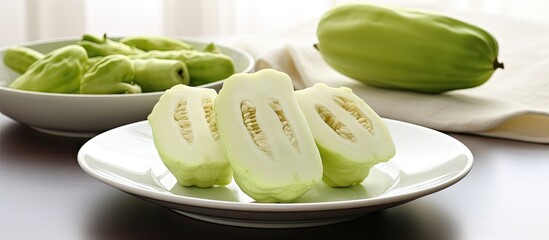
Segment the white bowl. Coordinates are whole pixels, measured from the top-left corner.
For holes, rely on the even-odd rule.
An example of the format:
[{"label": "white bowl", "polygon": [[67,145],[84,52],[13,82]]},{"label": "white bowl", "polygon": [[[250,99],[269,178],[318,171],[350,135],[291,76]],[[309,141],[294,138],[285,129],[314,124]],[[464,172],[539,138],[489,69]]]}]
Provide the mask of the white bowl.
[{"label": "white bowl", "polygon": [[[107,130],[130,123],[145,120],[163,92],[132,94],[72,94],[48,93],[13,89],[7,87],[19,74],[5,66],[3,62],[3,57],[6,47],[0,50],[0,112],[16,121],[39,131],[57,135],[80,137],[91,137]],[[251,55],[237,48],[216,44],[220,50],[234,60],[236,72],[252,72],[254,67],[254,60]],[[46,53],[63,46],[76,43],[80,38],[62,39],[26,43],[17,45],[31,48],[41,52]],[[212,41],[180,38],[200,49]],[[203,85],[199,87],[211,88],[217,91],[222,87],[223,81],[218,81]]]}]

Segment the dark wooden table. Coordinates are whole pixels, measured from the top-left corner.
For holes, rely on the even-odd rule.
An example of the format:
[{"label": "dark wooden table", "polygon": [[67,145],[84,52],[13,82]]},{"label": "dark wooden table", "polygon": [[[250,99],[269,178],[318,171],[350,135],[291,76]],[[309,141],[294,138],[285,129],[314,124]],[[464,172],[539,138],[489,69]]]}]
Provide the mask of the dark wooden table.
[{"label": "dark wooden table", "polygon": [[83,171],[77,163],[77,152],[86,139],[56,137],[37,132],[0,114],[0,240],[21,239],[176,239],[325,239],[329,237],[345,237],[350,235],[360,239],[549,239],[549,146],[545,145],[459,134],[448,134],[470,147],[475,159],[473,169],[463,180],[446,189],[399,206],[391,208],[348,222],[319,227],[291,229],[258,229],[227,226],[204,222],[183,216],[163,207],[125,193],[100,182]]}]

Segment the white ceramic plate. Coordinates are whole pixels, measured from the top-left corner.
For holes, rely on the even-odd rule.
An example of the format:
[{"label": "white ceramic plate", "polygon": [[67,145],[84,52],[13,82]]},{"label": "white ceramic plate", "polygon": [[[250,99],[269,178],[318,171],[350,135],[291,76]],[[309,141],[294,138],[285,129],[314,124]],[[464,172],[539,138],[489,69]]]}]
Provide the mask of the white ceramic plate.
[{"label": "white ceramic plate", "polygon": [[78,161],[83,170],[100,181],[126,192],[170,208],[177,212],[196,219],[227,225],[251,227],[280,228],[317,226],[347,221],[380,210],[410,201],[446,188],[457,182],[467,175],[473,164],[473,157],[468,148],[454,138],[434,130],[403,122],[385,119],[395,141],[397,152],[396,156],[388,162],[376,165],[362,184],[346,188],[332,188],[322,183],[308,192],[294,203],[257,203],[239,189],[234,182],[227,186],[204,189],[180,186],[158,157],[152,138],[150,127],[146,121],[139,122],[119,127],[96,136],[84,144],[78,154]]},{"label": "white ceramic plate", "polygon": [[[130,123],[145,120],[163,92],[158,92],[135,94],[59,94],[19,90],[6,87],[19,75],[3,64],[3,56],[6,48],[0,50],[0,112],[21,123],[43,132],[59,135],[79,137],[91,137],[101,132]],[[236,72],[252,72],[254,67],[254,60],[250,54],[237,48],[221,45],[216,43],[222,52],[234,59]],[[16,45],[28,47],[46,53],[63,46],[76,43],[80,38],[60,39],[26,43]],[[200,49],[212,41],[206,40],[179,38]],[[200,86],[219,90],[222,86],[223,80]]]}]

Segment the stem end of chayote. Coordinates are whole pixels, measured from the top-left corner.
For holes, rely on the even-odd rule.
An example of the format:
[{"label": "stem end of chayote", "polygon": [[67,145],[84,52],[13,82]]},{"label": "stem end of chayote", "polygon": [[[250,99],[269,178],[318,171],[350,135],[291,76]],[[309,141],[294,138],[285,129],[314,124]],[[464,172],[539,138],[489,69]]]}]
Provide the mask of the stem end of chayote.
[{"label": "stem end of chayote", "polygon": [[503,69],[504,69],[504,64],[503,62],[499,62],[497,59],[495,59],[493,64],[493,68],[496,69],[500,68]]}]

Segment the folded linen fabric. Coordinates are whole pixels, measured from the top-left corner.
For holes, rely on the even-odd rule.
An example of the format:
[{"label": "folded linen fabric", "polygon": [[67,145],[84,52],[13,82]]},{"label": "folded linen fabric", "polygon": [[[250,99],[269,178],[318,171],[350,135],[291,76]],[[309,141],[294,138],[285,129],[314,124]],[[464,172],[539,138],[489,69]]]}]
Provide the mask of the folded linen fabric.
[{"label": "folded linen fabric", "polygon": [[[496,71],[490,80],[479,87],[452,91],[435,95],[383,89],[368,86],[340,74],[327,65],[313,46],[315,38],[316,21],[311,21],[310,25],[302,26],[285,35],[283,40],[270,37],[261,39],[255,38],[251,41],[244,41],[236,44],[253,53],[257,60],[255,69],[272,68],[286,72],[291,76],[297,89],[312,86],[319,81],[335,87],[344,86],[352,88],[355,93],[366,101],[380,116],[417,124],[442,131],[468,133],[530,142],[549,143],[549,43],[549,26],[521,21],[503,16],[492,16],[479,14],[443,12],[473,23],[486,29],[496,37],[500,46],[500,60],[505,63],[505,69]],[[278,46],[261,51],[259,51],[263,46]]]}]

